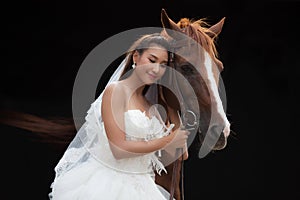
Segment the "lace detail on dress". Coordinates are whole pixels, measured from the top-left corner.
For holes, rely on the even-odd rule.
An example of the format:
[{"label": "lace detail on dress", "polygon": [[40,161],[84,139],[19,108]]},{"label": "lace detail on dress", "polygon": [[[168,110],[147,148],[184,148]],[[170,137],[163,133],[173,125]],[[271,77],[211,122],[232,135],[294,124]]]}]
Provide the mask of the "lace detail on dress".
[{"label": "lace detail on dress", "polygon": [[[56,178],[58,178],[68,171],[90,159],[98,161],[99,165],[103,165],[114,170],[126,173],[140,174],[151,173],[155,170],[160,174],[162,170],[167,173],[163,165],[155,153],[155,152],[143,155],[138,155],[134,157],[121,159],[117,160],[112,153],[106,134],[101,116],[101,101],[95,101],[87,112],[86,121],[80,129],[59,162],[55,168]],[[155,117],[149,118],[144,113],[139,110],[132,110],[125,113],[125,119],[124,117],[126,127],[125,131],[128,140],[149,140],[166,136],[172,128],[172,125],[167,129],[165,129],[163,124]]]},{"label": "lace detail on dress", "polygon": [[[150,118],[146,116],[145,111],[143,113],[141,110],[135,109],[133,110],[128,110],[125,114],[126,122],[126,139],[128,140],[141,141],[147,141],[155,139],[158,139],[168,135],[174,126],[172,123],[169,127],[165,128],[159,120],[154,116]],[[143,130],[141,130],[141,126],[142,126]]]},{"label": "lace detail on dress", "polygon": [[164,166],[155,154],[153,154],[151,158],[152,165],[158,174],[161,175],[161,171],[164,171],[167,175],[167,172]]},{"label": "lace detail on dress", "polygon": [[[167,136],[174,126],[172,123],[169,127],[165,128],[165,126],[159,121],[157,117],[153,116],[151,118],[146,115],[145,110],[143,113],[141,110],[135,109],[133,110],[128,110],[125,114],[126,138],[127,140],[142,141],[147,141],[160,138],[166,136]],[[156,170],[159,175],[161,175],[161,171],[167,172],[164,166],[156,155],[155,153],[152,153],[150,158],[152,167]]]},{"label": "lace detail on dress", "polygon": [[83,154],[83,150],[82,152],[81,149],[75,148],[71,148],[67,151],[67,155],[66,155],[60,160],[59,164],[55,167],[56,175],[56,176],[60,176],[64,171],[69,170],[67,169],[74,166],[71,166],[79,160],[79,159],[85,157],[81,154]]}]

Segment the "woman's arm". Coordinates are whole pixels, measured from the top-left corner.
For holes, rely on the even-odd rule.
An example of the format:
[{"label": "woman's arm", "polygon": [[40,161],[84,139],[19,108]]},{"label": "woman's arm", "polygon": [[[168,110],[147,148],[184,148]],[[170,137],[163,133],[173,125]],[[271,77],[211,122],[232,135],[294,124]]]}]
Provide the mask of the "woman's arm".
[{"label": "woman's arm", "polygon": [[125,110],[126,106],[125,107],[126,94],[123,86],[116,83],[107,87],[103,95],[102,102],[102,117],[104,124],[105,130],[110,143],[111,150],[116,159],[131,157],[156,151],[164,148],[168,144],[172,143],[174,136],[177,135],[177,139],[182,140],[182,141],[187,139],[186,131],[181,131],[171,132],[170,135],[163,137],[159,139],[147,141],[130,141],[126,140],[125,134],[124,115]]}]

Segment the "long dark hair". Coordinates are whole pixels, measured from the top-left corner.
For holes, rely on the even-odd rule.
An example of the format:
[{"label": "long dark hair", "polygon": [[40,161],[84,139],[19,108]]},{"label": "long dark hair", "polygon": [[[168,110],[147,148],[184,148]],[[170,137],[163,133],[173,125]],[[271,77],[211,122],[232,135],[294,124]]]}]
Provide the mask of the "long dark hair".
[{"label": "long dark hair", "polygon": [[[64,148],[72,139],[75,135],[77,131],[72,117],[51,117],[39,116],[32,114],[16,110],[2,108],[0,114],[0,123],[6,125],[15,127],[29,131],[34,133],[34,138],[40,142],[44,142],[52,144],[56,147],[60,146]],[[169,42],[159,33],[150,34],[144,35],[135,41],[126,53],[118,58],[109,66],[100,79],[95,96],[95,100],[100,93],[101,93],[108,81],[113,72],[118,66],[122,60],[126,57],[127,61],[123,72],[122,71],[121,79],[123,79],[128,75],[130,75],[129,71],[132,69],[131,67],[133,63],[133,53],[136,51],[141,54],[153,44],[160,46],[168,51],[170,49]],[[149,88],[145,87],[144,92]]]}]

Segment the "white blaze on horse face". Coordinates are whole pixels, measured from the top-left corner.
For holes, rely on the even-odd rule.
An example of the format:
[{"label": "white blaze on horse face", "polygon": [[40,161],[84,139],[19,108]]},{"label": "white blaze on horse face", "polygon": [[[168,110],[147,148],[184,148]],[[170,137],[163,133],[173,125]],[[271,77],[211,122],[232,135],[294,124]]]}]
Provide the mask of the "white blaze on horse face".
[{"label": "white blaze on horse face", "polygon": [[[230,132],[230,124],[226,116],[223,105],[221,99],[219,95],[218,86],[218,80],[216,80],[216,77],[219,77],[219,72],[218,71],[213,69],[213,65],[212,60],[210,56],[207,52],[204,52],[205,56],[204,55],[205,60],[204,63],[205,67],[201,67],[201,74],[205,80],[208,87],[208,89],[210,93],[211,102],[212,106],[212,120],[214,120],[214,117],[219,118],[221,117],[221,120],[224,126],[223,132],[225,137],[228,137]],[[219,119],[217,119],[218,123]],[[214,74],[217,73],[218,73],[218,74]]]}]

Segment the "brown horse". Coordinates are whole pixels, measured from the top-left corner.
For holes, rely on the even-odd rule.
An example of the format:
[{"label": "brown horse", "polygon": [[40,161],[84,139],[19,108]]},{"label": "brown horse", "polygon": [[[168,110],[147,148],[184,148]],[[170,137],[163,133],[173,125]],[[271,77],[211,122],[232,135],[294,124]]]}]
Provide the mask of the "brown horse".
[{"label": "brown horse", "polygon": [[[178,99],[178,96],[175,97],[171,90],[164,88],[163,94],[165,99],[171,107],[170,109],[174,109],[182,113],[182,117],[189,111],[195,115],[193,121],[198,124],[194,130],[195,140],[188,142],[191,145],[199,150],[199,157],[203,157],[212,150],[221,150],[226,146],[228,137],[230,130],[230,124],[227,119],[222,101],[218,89],[220,86],[220,73],[223,69],[223,63],[219,60],[215,45],[216,39],[222,29],[224,22],[224,18],[214,25],[207,28],[207,24],[204,19],[193,21],[183,18],[177,23],[170,19],[164,9],[161,11],[161,19],[164,29],[163,33],[173,44],[174,59],[171,65],[178,72],[183,76],[192,87],[197,98],[193,100],[189,91],[183,81],[177,81],[179,90],[180,90],[182,99]],[[183,199],[183,187],[179,187],[182,182],[181,177],[183,160],[179,159],[166,167],[169,173],[161,176],[156,176],[156,182],[168,190],[171,194],[174,193],[174,198],[177,200]],[[181,104],[183,100],[187,109],[183,110]]]},{"label": "brown horse", "polygon": [[[180,105],[180,99],[176,101],[173,94],[166,88],[163,89],[164,98],[171,107],[170,109],[180,111],[181,116],[185,116],[188,110],[195,114],[197,125],[194,131],[195,140],[188,141],[189,145],[199,148],[199,156],[203,157],[211,150],[220,150],[226,146],[227,137],[230,131],[230,125],[226,117],[224,108],[218,90],[220,79],[220,73],[223,69],[223,64],[217,57],[217,53],[214,42],[221,31],[224,23],[224,18],[214,25],[208,28],[204,28],[205,22],[201,20],[195,21],[191,21],[185,17],[180,22],[176,23],[169,18],[165,10],[162,10],[161,17],[162,24],[165,29],[164,33],[174,45],[174,60],[171,66],[184,77],[192,87],[197,97],[196,103],[193,99],[186,100],[185,111]],[[63,150],[76,133],[73,121],[69,119],[46,119],[28,114],[21,114],[18,112],[0,112],[0,122],[6,124],[22,128],[39,134],[39,141],[47,142],[51,142],[52,146],[59,148],[59,151]],[[174,196],[176,200],[180,200],[183,192],[180,188],[180,181],[183,160],[178,159],[179,162],[174,162],[166,166],[168,173],[161,176],[156,176],[156,182],[171,193],[171,187],[173,170],[173,166],[177,163],[177,167],[174,171],[175,177],[175,192]],[[183,97],[190,97],[189,91],[184,83],[179,81],[179,87]],[[208,54],[213,64],[209,65],[204,63],[205,59]],[[217,141],[215,143],[210,141]]]}]

